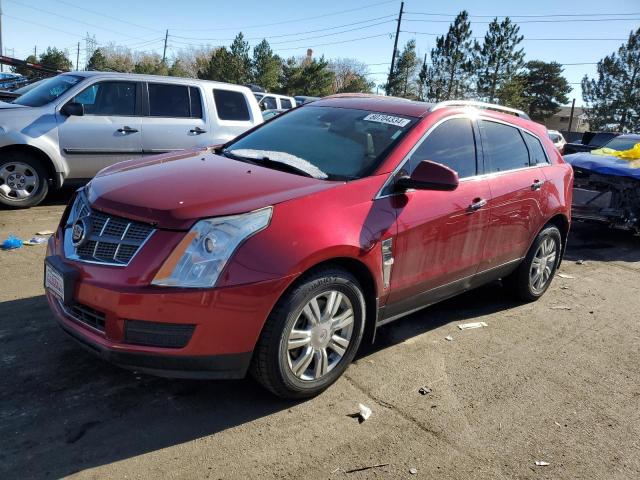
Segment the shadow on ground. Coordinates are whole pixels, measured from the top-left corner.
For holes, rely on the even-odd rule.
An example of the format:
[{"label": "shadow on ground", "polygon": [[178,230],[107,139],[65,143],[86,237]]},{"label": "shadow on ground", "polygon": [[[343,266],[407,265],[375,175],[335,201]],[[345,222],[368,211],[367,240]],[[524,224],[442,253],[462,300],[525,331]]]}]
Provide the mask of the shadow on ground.
[{"label": "shadow on ground", "polygon": [[[276,399],[251,380],[223,382],[171,380],[136,374],[108,364],[81,349],[58,328],[51,316],[44,295],[0,303],[0,478],[58,478],[78,471],[132,457],[220,432],[290,407],[293,403]],[[409,338],[451,322],[466,320],[515,307],[517,303],[509,299],[499,284],[492,284],[407,317],[379,330],[376,345],[364,347],[357,361],[376,351],[393,346]],[[623,258],[618,253],[620,249],[630,247],[637,240],[628,235],[618,238],[617,233],[602,240],[585,229],[569,242],[568,258],[592,258],[631,261],[632,253]]]}]

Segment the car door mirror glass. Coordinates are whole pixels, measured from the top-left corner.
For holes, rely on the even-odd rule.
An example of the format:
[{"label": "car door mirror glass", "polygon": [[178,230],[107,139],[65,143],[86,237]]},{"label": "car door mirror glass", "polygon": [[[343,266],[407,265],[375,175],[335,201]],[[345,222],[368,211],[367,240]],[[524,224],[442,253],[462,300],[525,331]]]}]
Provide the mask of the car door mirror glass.
[{"label": "car door mirror glass", "polygon": [[66,104],[61,108],[61,112],[66,116],[84,116],[84,106],[82,103],[74,102],[70,102]]},{"label": "car door mirror glass", "polygon": [[402,190],[411,189],[436,190],[455,190],[459,183],[458,173],[446,166],[438,163],[427,160],[423,160],[416,166],[411,175],[402,176],[396,181],[396,185]]}]

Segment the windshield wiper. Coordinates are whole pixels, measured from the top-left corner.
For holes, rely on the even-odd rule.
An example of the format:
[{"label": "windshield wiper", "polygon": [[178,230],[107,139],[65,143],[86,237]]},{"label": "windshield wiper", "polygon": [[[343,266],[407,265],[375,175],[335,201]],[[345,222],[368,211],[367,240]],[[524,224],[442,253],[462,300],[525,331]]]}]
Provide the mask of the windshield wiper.
[{"label": "windshield wiper", "polygon": [[[226,149],[222,153],[227,157],[266,167],[297,174],[318,179],[327,179],[329,176],[314,165],[303,159],[281,152],[270,152],[265,150],[243,149],[230,150]],[[272,153],[283,158],[274,158],[264,153]],[[250,155],[241,155],[241,153],[250,153]]]},{"label": "windshield wiper", "polygon": [[288,171],[292,173],[295,173],[312,178],[316,178],[315,176],[306,170],[284,162],[271,159],[267,156],[259,158],[252,159],[255,163],[263,165],[268,165],[276,169],[284,171]]}]

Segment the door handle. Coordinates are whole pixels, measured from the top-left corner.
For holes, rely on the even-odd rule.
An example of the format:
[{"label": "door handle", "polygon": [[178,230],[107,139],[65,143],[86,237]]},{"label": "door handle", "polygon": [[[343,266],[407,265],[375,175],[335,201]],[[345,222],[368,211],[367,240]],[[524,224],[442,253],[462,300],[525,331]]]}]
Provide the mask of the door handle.
[{"label": "door handle", "polygon": [[488,200],[484,199],[476,198],[469,206],[469,211],[474,212],[480,209],[485,206],[486,206]]},{"label": "door handle", "polygon": [[119,128],[116,130],[120,133],[124,133],[126,134],[130,133],[134,133],[138,132],[138,130],[130,127],[128,126],[124,126],[123,128]]},{"label": "door handle", "polygon": [[542,187],[545,182],[544,181],[540,181],[536,179],[532,184],[531,187],[532,190],[538,190]]},{"label": "door handle", "polygon": [[206,133],[206,130],[203,129],[199,127],[195,127],[195,128],[189,130],[189,133],[192,133],[197,135],[201,134]]}]

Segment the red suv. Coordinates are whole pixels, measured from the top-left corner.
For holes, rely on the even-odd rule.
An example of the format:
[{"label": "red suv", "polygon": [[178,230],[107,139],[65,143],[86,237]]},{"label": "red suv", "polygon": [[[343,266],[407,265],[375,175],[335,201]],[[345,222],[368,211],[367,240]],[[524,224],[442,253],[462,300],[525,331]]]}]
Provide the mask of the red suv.
[{"label": "red suv", "polygon": [[536,300],[547,290],[561,259],[570,223],[572,172],[549,139],[545,128],[529,120],[523,113],[492,105],[467,102],[425,103],[362,95],[330,97],[284,113],[222,146],[124,162],[105,169],[74,196],[48,246],[44,277],[48,301],[61,327],[89,350],[121,366],[164,376],[207,378],[241,378],[249,371],[267,388],[281,397],[301,398],[316,395],[336,380],[349,365],[364,338],[371,341],[377,327],[429,305],[499,278],[524,301]]}]

